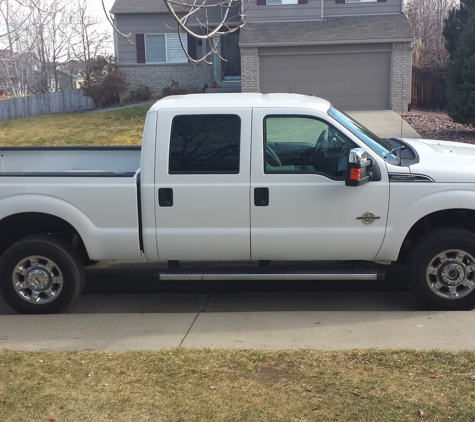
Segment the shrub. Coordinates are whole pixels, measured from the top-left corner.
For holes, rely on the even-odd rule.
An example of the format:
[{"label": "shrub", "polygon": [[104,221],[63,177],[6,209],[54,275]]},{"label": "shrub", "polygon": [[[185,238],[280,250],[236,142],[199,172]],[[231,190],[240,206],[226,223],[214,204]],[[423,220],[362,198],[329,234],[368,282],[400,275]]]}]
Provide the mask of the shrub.
[{"label": "shrub", "polygon": [[100,56],[91,60],[86,63],[86,73],[83,85],[85,95],[92,97],[96,107],[100,108],[115,105],[120,102],[119,94],[125,91],[128,85],[126,81],[126,74],[119,69],[112,55],[107,57]]},{"label": "shrub", "polygon": [[132,90],[129,95],[129,96],[124,99],[124,103],[131,103],[138,102],[149,101],[152,99],[153,91],[149,88],[151,87],[147,86],[139,85],[139,86],[136,90]]},{"label": "shrub", "polygon": [[191,93],[192,91],[188,88],[182,86],[181,87],[179,82],[174,80],[171,77],[171,84],[170,86],[163,89],[163,92],[164,96],[173,95],[179,95]]}]

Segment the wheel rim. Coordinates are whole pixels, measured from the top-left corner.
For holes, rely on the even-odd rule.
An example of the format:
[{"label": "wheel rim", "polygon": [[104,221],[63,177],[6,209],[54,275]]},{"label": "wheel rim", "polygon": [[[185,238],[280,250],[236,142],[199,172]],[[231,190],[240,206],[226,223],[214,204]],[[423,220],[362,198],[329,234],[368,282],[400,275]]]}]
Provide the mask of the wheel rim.
[{"label": "wheel rim", "polygon": [[39,304],[44,304],[49,303],[56,299],[61,293],[63,286],[63,278],[62,273],[57,264],[50,259],[40,256],[30,256],[23,259],[15,266],[12,277],[14,288],[21,298],[30,303]]},{"label": "wheel rim", "polygon": [[443,251],[432,258],[427,268],[426,277],[428,285],[432,292],[438,296],[450,300],[455,300],[463,298],[472,292],[475,287],[474,275],[475,267],[475,260],[473,256],[465,251],[458,249],[452,249]]}]

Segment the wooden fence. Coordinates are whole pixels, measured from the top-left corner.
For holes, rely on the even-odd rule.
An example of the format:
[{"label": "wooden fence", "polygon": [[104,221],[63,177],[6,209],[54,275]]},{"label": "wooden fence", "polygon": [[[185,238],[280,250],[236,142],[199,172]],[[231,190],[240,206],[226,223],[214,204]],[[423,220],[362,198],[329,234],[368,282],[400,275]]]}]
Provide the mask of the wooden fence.
[{"label": "wooden fence", "polygon": [[0,121],[32,116],[35,116],[86,110],[94,108],[94,104],[92,98],[83,95],[83,89],[77,90],[70,90],[36,95],[8,100],[0,101]]},{"label": "wooden fence", "polygon": [[446,78],[447,76],[447,70],[444,68],[423,68],[421,69],[414,66],[412,72],[412,87],[411,100],[412,106],[418,109],[434,111],[445,111],[447,100],[446,94],[447,88]]}]

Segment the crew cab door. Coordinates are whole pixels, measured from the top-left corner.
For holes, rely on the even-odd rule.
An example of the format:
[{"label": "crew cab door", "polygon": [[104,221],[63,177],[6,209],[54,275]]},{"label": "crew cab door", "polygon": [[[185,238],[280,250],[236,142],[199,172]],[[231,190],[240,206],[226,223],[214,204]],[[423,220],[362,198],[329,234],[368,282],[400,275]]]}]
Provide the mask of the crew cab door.
[{"label": "crew cab door", "polygon": [[[267,109],[254,109],[251,178],[251,243],[252,259],[267,260],[370,260],[375,257],[383,241],[387,218],[389,195],[389,184],[383,160],[378,157],[374,165],[379,167],[381,176],[379,181],[371,181],[357,187],[345,186],[345,176],[349,150],[365,146],[337,124],[330,124],[324,117],[311,115],[306,111],[290,113],[286,110]],[[374,153],[367,151],[373,157]]]},{"label": "crew cab door", "polygon": [[158,119],[156,153],[155,193],[156,233],[159,260],[244,260],[250,258],[250,161],[251,109],[202,109],[176,110],[161,109],[158,113]]}]

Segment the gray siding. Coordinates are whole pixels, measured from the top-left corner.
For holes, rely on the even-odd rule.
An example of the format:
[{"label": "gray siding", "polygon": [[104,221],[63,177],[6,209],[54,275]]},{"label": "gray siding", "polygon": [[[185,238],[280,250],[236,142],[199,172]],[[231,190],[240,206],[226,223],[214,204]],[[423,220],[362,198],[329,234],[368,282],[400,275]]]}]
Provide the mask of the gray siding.
[{"label": "gray siding", "polygon": [[389,13],[401,13],[402,9],[402,0],[388,0],[385,2],[377,2],[369,3],[365,2],[361,3],[347,3],[338,4],[333,0],[325,0],[324,7],[324,13],[325,17],[343,16],[350,15],[388,14]]},{"label": "gray siding", "polygon": [[246,12],[245,13],[247,22],[284,21],[292,21],[306,19],[318,19],[321,15],[321,0],[308,0],[308,4],[276,5],[271,6],[269,5],[258,6],[256,0],[251,0],[247,3],[245,3]]},{"label": "gray siding", "polygon": [[[120,31],[127,34],[131,33],[131,41],[135,44],[135,37],[137,33],[177,33],[177,26],[171,15],[159,14],[131,14],[129,15],[116,15],[116,25]],[[117,42],[118,62],[120,65],[137,63],[136,46],[131,44],[122,36],[117,36]]]},{"label": "gray siding", "polygon": [[[281,5],[271,6],[258,6],[256,0],[251,0],[246,4],[246,21],[251,22],[280,21],[289,21],[319,19],[321,18],[321,0],[308,0],[308,4]],[[400,13],[402,9],[402,0],[387,0],[386,2],[362,3],[344,3],[338,4],[333,0],[324,0],[324,17],[328,17],[352,15],[384,14],[391,13]]]}]

